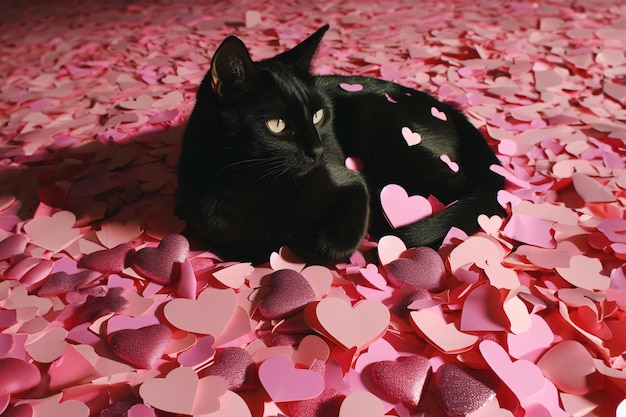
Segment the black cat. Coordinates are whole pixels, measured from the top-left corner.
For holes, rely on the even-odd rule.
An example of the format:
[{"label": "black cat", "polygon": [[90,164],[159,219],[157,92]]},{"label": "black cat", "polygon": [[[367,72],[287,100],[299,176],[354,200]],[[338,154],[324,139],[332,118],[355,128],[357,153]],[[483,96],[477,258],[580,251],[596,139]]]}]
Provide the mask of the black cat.
[{"label": "black cat", "polygon": [[[456,226],[471,234],[478,230],[477,219],[478,214],[504,214],[495,197],[505,181],[489,168],[498,161],[479,131],[458,111],[424,93],[386,81],[358,76],[311,76],[310,71],[311,60],[328,26],[324,26],[299,45],[270,59],[253,63],[244,44],[233,35],[225,39],[214,54],[210,71],[203,80],[197,94],[197,101],[184,135],[179,167],[178,212],[187,221],[189,231],[216,253],[226,259],[262,262],[283,245],[287,245],[308,262],[328,264],[346,260],[358,248],[367,231],[377,238],[385,234],[396,234],[410,247],[439,245],[451,227]],[[380,191],[389,184],[399,184],[409,195],[434,196],[448,208],[424,219],[395,229],[387,220],[380,201]],[[363,165],[359,173],[345,166],[346,156]]]}]

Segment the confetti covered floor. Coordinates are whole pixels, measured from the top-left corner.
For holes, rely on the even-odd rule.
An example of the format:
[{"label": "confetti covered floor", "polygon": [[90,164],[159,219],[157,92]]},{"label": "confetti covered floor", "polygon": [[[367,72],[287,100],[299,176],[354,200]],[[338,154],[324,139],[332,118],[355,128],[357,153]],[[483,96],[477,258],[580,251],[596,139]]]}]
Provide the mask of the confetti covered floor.
[{"label": "confetti covered floor", "polygon": [[[323,1],[83,1],[3,0],[0,7],[0,415],[17,417],[287,416],[291,417],[410,416],[626,416],[626,219],[626,172],[624,159],[626,135],[626,7],[621,0],[549,1]],[[331,26],[315,63],[315,72],[372,75],[424,90],[461,108],[491,141],[503,164],[508,187],[499,197],[511,215],[506,219],[481,217],[482,232],[470,237],[453,230],[439,252],[445,262],[444,290],[433,292],[388,283],[388,265],[408,253],[392,236],[367,244],[346,264],[330,268],[302,265],[283,252],[257,268],[245,263],[222,263],[213,254],[190,247],[180,235],[185,225],[173,213],[176,165],[184,123],[215,47],[231,32],[243,39],[258,60],[294,45],[327,21]],[[293,268],[299,287],[311,286],[314,295],[305,297],[267,287],[274,271]],[[270,321],[257,310],[261,298],[307,307]]]}]

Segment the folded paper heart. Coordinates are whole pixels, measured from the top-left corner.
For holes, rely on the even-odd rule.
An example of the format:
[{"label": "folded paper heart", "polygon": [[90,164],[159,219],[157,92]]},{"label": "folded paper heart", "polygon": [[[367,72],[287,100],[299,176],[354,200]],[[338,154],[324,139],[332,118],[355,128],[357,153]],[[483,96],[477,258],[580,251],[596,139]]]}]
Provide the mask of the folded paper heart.
[{"label": "folded paper heart", "polygon": [[41,379],[41,375],[38,368],[31,363],[15,358],[2,358],[0,361],[0,375],[3,375],[0,379],[0,397],[25,391],[38,385]]},{"label": "folded paper heart", "polygon": [[6,260],[14,256],[23,254],[26,248],[27,241],[24,235],[17,234],[8,237],[1,241],[0,242],[0,260]]},{"label": "folded paper heart", "polygon": [[433,212],[432,206],[428,199],[419,195],[409,196],[402,186],[394,184],[384,186],[380,193],[380,199],[384,214],[389,223],[393,228],[397,228],[408,225],[430,216]]},{"label": "folded paper heart", "polygon": [[199,295],[197,300],[179,298],[169,301],[164,308],[164,314],[167,320],[174,326],[180,329],[195,333],[207,335],[210,334],[216,337],[224,331],[234,313],[237,304],[235,291],[231,289],[226,289],[206,288]]},{"label": "folded paper heart", "polygon": [[325,386],[323,377],[315,371],[304,369],[296,369],[292,361],[288,358],[281,356],[274,356],[265,360],[259,367],[259,379],[272,400],[276,402],[284,402],[305,400],[317,397],[323,392]]},{"label": "folded paper heart", "polygon": [[228,382],[220,376],[208,376],[201,379],[191,367],[180,367],[172,370],[163,378],[156,378],[145,381],[139,388],[139,394],[146,404],[163,411],[188,415],[200,415],[212,413],[220,410],[220,397],[226,393],[228,388]]}]

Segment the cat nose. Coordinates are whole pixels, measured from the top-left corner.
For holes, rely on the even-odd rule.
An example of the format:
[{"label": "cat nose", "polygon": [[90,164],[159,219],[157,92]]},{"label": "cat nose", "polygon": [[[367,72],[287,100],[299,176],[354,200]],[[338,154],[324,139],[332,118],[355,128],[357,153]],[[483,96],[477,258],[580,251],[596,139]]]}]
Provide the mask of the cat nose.
[{"label": "cat nose", "polygon": [[319,145],[312,148],[308,149],[305,153],[307,157],[311,158],[314,162],[318,162],[320,159],[323,153],[323,146]]}]

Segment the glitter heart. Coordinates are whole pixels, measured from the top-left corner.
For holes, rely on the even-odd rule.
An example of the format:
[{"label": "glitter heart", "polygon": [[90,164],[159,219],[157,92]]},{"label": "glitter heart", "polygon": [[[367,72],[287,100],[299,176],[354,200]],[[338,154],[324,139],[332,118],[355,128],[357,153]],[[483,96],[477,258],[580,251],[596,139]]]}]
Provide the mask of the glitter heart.
[{"label": "glitter heart", "polygon": [[483,371],[472,369],[462,365],[450,363],[441,366],[434,375],[434,388],[436,399],[444,411],[451,416],[464,416],[477,410],[490,401],[496,394],[497,385],[493,380],[490,375]]},{"label": "glitter heart", "polygon": [[170,341],[172,333],[168,326],[161,324],[157,324],[137,329],[125,329],[114,332],[109,335],[109,345],[112,351],[119,357],[128,363],[138,368],[147,369],[154,367],[158,359],[162,356]]},{"label": "glitter heart", "polygon": [[395,184],[391,184],[384,187],[380,193],[380,199],[384,212],[385,216],[392,227],[397,228],[416,222],[431,215],[432,213],[432,205],[427,199],[419,195],[409,197],[405,189]]},{"label": "glitter heart", "polygon": [[384,361],[375,363],[372,368],[372,375],[374,380],[387,396],[408,406],[412,407],[416,407],[420,400],[426,381],[430,374],[431,366],[428,359],[419,355],[400,357],[395,361]]},{"label": "glitter heart", "polygon": [[175,265],[184,262],[189,252],[189,243],[185,237],[177,234],[173,234],[165,237],[156,248],[144,248],[137,251],[133,258],[131,263],[134,269],[143,276],[161,285],[173,285],[179,278]]},{"label": "glitter heart", "polygon": [[298,272],[288,269],[284,269],[275,272],[271,275],[269,283],[270,290],[262,299],[258,308],[259,313],[264,317],[270,319],[276,319],[283,318],[300,310],[307,304],[315,299],[315,294],[312,288],[306,279]]},{"label": "glitter heart", "polygon": [[444,279],[446,270],[442,259],[438,253],[431,248],[425,247],[421,247],[416,249],[413,255],[413,259],[400,258],[387,265],[388,279],[394,285],[399,287],[403,283],[407,283],[417,288],[425,289],[434,292],[439,291],[445,287]]},{"label": "glitter heart", "polygon": [[117,273],[122,272],[129,262],[130,258],[134,253],[134,247],[129,243],[124,243],[109,249],[93,252],[82,257],[78,262],[78,267],[92,270],[104,273]]},{"label": "glitter heart", "polygon": [[247,351],[238,347],[228,347],[217,352],[214,359],[214,363],[200,372],[200,377],[211,376],[209,375],[221,376],[227,380],[229,385],[229,390],[235,391],[255,389],[258,385],[258,381],[256,365]]},{"label": "glitter heart", "polygon": [[72,274],[68,274],[64,271],[56,272],[48,277],[40,289],[38,293],[39,296],[52,296],[61,294],[78,289],[98,279],[101,275],[95,271],[85,270]]},{"label": "glitter heart", "polygon": [[416,145],[420,143],[422,139],[421,135],[417,132],[412,131],[409,127],[403,127],[401,130],[402,135],[408,146],[412,146]]},{"label": "glitter heart", "polygon": [[302,417],[338,416],[339,416],[340,408],[345,396],[346,395],[337,390],[332,388],[326,388],[319,396],[306,400],[289,402],[288,405],[291,415]]}]

